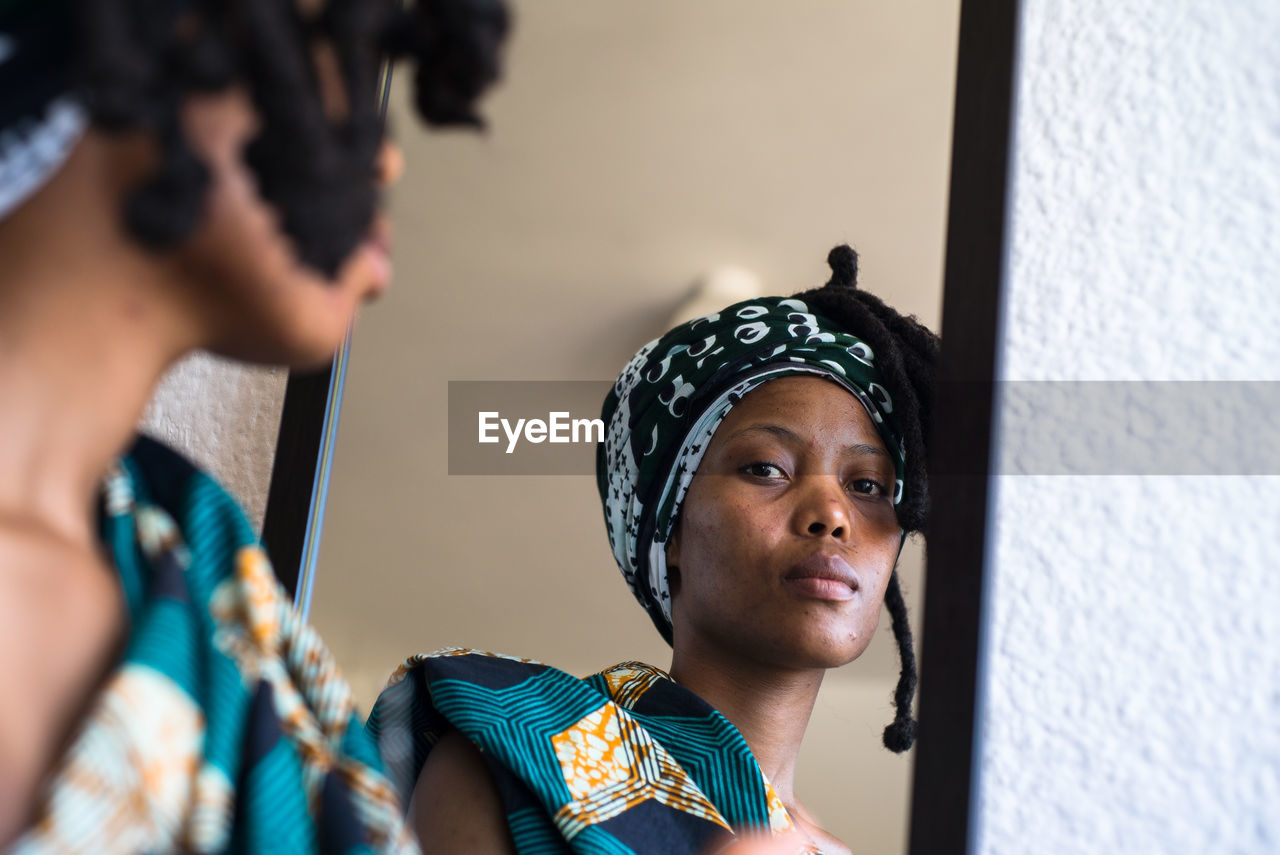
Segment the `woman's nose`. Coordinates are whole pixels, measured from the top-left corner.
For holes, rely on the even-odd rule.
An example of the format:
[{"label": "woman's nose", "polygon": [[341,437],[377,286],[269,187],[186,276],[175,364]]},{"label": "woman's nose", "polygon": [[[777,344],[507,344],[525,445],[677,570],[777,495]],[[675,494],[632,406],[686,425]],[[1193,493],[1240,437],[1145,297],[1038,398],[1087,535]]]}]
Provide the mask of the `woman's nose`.
[{"label": "woman's nose", "polygon": [[850,534],[850,523],[848,507],[848,498],[838,479],[824,476],[810,476],[800,479],[804,492],[796,511],[796,525],[801,535],[816,537],[828,536],[841,540],[847,539]]}]

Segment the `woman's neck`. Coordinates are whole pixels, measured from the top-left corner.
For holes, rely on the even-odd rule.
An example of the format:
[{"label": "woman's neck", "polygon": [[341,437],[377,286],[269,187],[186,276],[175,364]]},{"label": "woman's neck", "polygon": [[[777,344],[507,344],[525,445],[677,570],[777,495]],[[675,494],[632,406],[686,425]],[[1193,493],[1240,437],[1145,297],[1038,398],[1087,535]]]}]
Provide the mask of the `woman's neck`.
[{"label": "woman's neck", "polygon": [[120,187],[98,178],[120,158],[91,133],[52,182],[0,226],[0,356],[0,513],[8,522],[37,527],[60,539],[87,546],[93,542],[92,511],[99,482],[111,459],[125,449],[154,387],[168,366],[195,343],[194,329],[184,328],[183,315],[165,287],[166,267],[124,234]]},{"label": "woman's neck", "polygon": [[694,692],[718,710],[741,732],[766,777],[785,804],[795,807],[794,783],[795,767],[801,744],[824,674],[822,670],[790,670],[766,666],[748,660],[712,656],[702,651],[690,651],[677,644],[673,655],[671,678]]}]

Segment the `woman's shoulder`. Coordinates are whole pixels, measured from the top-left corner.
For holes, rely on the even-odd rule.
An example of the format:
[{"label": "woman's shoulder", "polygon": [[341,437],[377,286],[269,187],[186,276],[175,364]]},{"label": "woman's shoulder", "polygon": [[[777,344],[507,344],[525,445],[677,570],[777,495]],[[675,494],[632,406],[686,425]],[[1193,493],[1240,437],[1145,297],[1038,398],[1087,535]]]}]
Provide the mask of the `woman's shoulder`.
[{"label": "woman's shoulder", "polygon": [[446,714],[455,707],[475,710],[490,707],[498,714],[509,717],[523,711],[546,711],[549,698],[566,713],[581,708],[582,715],[604,704],[655,715],[672,713],[718,715],[708,704],[670,679],[664,670],[638,661],[623,662],[582,678],[535,659],[475,649],[455,647],[409,657],[390,677],[369,722],[376,731],[386,717],[419,702],[426,701]]},{"label": "woman's shoulder", "polygon": [[624,662],[585,677],[579,677],[536,659],[470,648],[452,647],[409,657],[390,677],[384,694],[404,685],[406,693],[414,688],[437,687],[432,692],[433,701],[446,697],[451,687],[470,686],[465,695],[472,705],[486,697],[513,699],[551,694],[562,698],[575,697],[597,703],[619,700],[629,706],[651,687],[664,685],[678,688],[661,669],[639,662]]},{"label": "woman's shoulder", "polygon": [[225,489],[217,479],[178,450],[160,440],[140,433],[121,458],[121,468],[138,500],[161,508],[176,518],[188,514],[194,505],[217,509],[222,513],[248,527],[248,523],[238,501]]},{"label": "woman's shoulder", "polygon": [[[430,828],[442,812],[451,816],[468,815],[494,835],[501,827],[492,817],[515,817],[507,829],[517,848],[559,845],[560,835],[589,829],[592,836],[632,851],[699,852],[736,828],[773,827],[769,787],[743,738],[725,718],[659,668],[640,662],[625,662],[581,679],[535,660],[457,648],[411,658],[396,674],[375,707],[370,726],[384,746],[404,746],[390,753],[417,760],[418,765],[391,772],[413,794],[413,810],[419,828]],[[483,794],[489,807],[483,810],[453,806],[460,792],[473,790]],[[484,851],[503,852],[501,834]]]},{"label": "woman's shoulder", "polygon": [[111,468],[102,483],[102,539],[127,595],[132,612],[140,607],[144,589],[150,588],[156,573],[169,565],[185,569],[183,585],[196,587],[192,592],[201,603],[208,600],[216,586],[230,577],[236,567],[248,561],[269,566],[256,532],[237,500],[211,476],[176,450],[151,437],[141,436]]},{"label": "woman's shoulder", "polygon": [[408,801],[408,818],[415,828],[424,851],[486,853],[494,855],[515,852],[515,845],[507,825],[506,810],[495,778],[479,749],[458,731],[452,730],[443,735],[429,754]]},{"label": "woman's shoulder", "polygon": [[[0,660],[15,667],[0,667],[5,679],[26,672],[38,672],[47,678],[39,681],[47,689],[54,675],[66,669],[79,670],[81,659],[99,660],[114,654],[117,638],[124,628],[125,614],[114,575],[109,565],[92,548],[63,540],[35,523],[0,516]],[[85,656],[74,655],[75,651],[85,651]],[[8,694],[10,686],[0,690]]]},{"label": "woman's shoulder", "polygon": [[7,841],[27,813],[37,780],[43,775],[118,652],[126,621],[118,587],[107,564],[89,550],[71,545],[21,520],[0,519],[0,695],[8,701],[0,706],[0,789],[8,793],[6,809],[0,811],[0,845]]},{"label": "woman's shoulder", "polygon": [[191,479],[200,475],[201,471],[193,462],[176,449],[157,439],[140,433],[124,454],[122,458],[134,467],[137,473],[147,481],[153,499],[163,504],[170,503],[184,492]]},{"label": "woman's shoulder", "polygon": [[[43,777],[94,700],[122,651],[128,632],[127,581],[119,571],[117,551],[108,542],[106,555],[93,544],[72,542],[50,530],[35,517],[0,516],[0,694],[10,701],[0,706],[0,787],[10,794],[12,810],[0,811],[0,842],[8,840],[29,811],[38,780]],[[152,440],[142,438],[114,468],[104,484],[104,508],[140,490],[173,502],[200,471],[177,453]],[[127,541],[132,552],[133,527],[130,523]]]}]

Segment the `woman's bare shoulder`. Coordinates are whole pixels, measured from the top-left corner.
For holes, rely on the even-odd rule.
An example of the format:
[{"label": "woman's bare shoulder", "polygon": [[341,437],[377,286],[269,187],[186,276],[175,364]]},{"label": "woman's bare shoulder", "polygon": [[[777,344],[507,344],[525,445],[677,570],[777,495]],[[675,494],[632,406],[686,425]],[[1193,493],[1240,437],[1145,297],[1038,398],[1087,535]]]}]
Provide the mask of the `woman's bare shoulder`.
[{"label": "woman's bare shoulder", "polygon": [[479,750],[459,731],[450,731],[433,747],[419,776],[409,807],[409,816],[418,835],[424,854],[473,853],[477,855],[514,855],[515,850],[507,825],[505,812],[498,790]]},{"label": "woman's bare shoulder", "polygon": [[[0,638],[18,645],[0,644],[0,655],[12,655],[16,661],[47,664],[48,658],[63,661],[70,648],[83,650],[85,659],[101,658],[102,642],[114,639],[124,628],[124,606],[118,580],[107,562],[91,548],[79,547],[59,539],[34,526],[0,517]],[[12,671],[0,671],[0,680]]]},{"label": "woman's bare shoulder", "polygon": [[29,812],[34,793],[96,689],[117,652],[125,620],[118,585],[108,566],[90,551],[78,549],[19,521],[0,518],[0,793],[0,845],[12,839]]}]

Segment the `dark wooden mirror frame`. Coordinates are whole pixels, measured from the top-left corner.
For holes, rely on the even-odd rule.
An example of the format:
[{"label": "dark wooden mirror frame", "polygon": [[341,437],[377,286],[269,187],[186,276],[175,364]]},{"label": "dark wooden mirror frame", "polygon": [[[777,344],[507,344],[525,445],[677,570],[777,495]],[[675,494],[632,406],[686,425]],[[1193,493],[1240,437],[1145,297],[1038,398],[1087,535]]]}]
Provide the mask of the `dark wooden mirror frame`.
[{"label": "dark wooden mirror frame", "polygon": [[[1001,296],[1005,267],[1005,245],[1019,10],[1018,0],[961,0],[942,318],[944,334],[930,463],[932,501],[925,588],[918,741],[914,768],[909,852],[914,855],[973,852],[979,712],[989,472]],[[331,398],[339,394],[343,355],[329,368],[313,374],[291,373],[287,384],[262,536],[283,585],[295,594],[306,549],[314,549],[319,523],[315,509],[323,506],[323,485],[336,408],[330,408]]]}]

